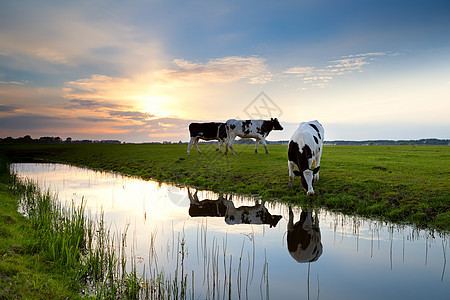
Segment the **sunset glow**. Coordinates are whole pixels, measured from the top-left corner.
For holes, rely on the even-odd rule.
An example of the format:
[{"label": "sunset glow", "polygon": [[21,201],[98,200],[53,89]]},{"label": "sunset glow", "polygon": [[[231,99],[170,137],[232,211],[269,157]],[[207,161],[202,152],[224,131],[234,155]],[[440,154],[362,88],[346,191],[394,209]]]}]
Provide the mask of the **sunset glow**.
[{"label": "sunset glow", "polygon": [[448,1],[377,1],[355,1],[339,2],[282,1],[277,4],[235,1],[220,3],[198,1],[181,3],[161,2],[137,2],[125,3],[110,1],[95,2],[5,1],[1,3],[0,42],[0,137],[41,136],[57,136],[76,139],[117,139],[125,142],[188,141],[188,123],[196,121],[224,121],[231,118],[249,118],[260,113],[256,103],[249,114],[248,107],[262,91],[280,108],[270,116],[279,118],[286,130],[269,136],[269,140],[288,139],[300,122],[318,118],[324,126],[327,140],[346,139],[397,139],[450,138],[450,37],[450,5]]}]

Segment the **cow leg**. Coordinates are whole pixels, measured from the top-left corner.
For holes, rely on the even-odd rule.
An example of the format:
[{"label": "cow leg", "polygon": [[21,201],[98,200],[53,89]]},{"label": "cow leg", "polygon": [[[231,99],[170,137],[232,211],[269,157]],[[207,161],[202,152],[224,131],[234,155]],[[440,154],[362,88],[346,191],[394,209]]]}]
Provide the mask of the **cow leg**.
[{"label": "cow leg", "polygon": [[224,141],[221,139],[219,139],[218,144],[219,148],[219,152],[222,153],[222,148]]},{"label": "cow leg", "polygon": [[190,141],[188,145],[187,151],[187,155],[190,155],[190,150],[192,146],[192,145],[196,139],[196,137],[191,137]]},{"label": "cow leg", "polygon": [[263,145],[265,149],[266,154],[269,154],[267,148],[267,146],[266,141],[264,137],[263,136],[261,140]]},{"label": "cow leg", "polygon": [[[233,143],[236,136],[233,135],[229,137],[229,140],[228,145],[233,155],[235,155],[235,153],[233,149]],[[226,152],[227,154],[227,149]]]},{"label": "cow leg", "polygon": [[[316,155],[315,161],[315,165],[314,163],[315,168],[319,166],[320,166],[321,152],[321,150],[317,156]],[[319,172],[321,171],[318,171],[314,176],[314,180],[317,181],[319,181]]]},{"label": "cow leg", "polygon": [[255,153],[257,153],[257,148],[260,140],[259,139],[255,139]]},{"label": "cow leg", "polygon": [[294,169],[294,163],[290,161],[288,161],[289,175],[289,182],[288,186],[291,187],[292,187],[292,181],[295,176],[294,171],[293,173]]},{"label": "cow leg", "polygon": [[197,150],[199,154],[203,154],[202,153],[198,147],[198,144],[199,138],[196,138],[195,143],[194,141],[194,145]]},{"label": "cow leg", "polygon": [[227,154],[228,152],[229,142],[230,140],[228,136],[224,141],[225,147],[225,152],[223,153]]}]

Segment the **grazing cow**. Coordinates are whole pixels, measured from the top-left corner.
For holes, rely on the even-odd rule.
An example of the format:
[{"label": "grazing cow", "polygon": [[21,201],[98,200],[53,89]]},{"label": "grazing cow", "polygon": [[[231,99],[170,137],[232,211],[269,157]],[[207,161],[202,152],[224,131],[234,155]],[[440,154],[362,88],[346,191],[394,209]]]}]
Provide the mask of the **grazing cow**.
[{"label": "grazing cow", "polygon": [[290,206],[289,208],[289,217],[287,229],[287,240],[288,250],[290,254],[298,263],[316,262],[322,254],[323,248],[321,241],[321,235],[319,225],[319,220],[316,211],[315,216],[314,220],[311,211],[301,211],[300,220],[294,224],[294,215]]},{"label": "grazing cow", "polygon": [[271,227],[275,227],[281,218],[281,215],[273,215],[265,208],[264,203],[257,203],[253,206],[243,206],[236,208],[232,201],[227,201],[227,209],[225,217],[225,221],[228,225],[243,224],[267,224]]},{"label": "grazing cow", "polygon": [[191,137],[188,147],[187,152],[188,156],[190,154],[190,150],[193,144],[199,153],[202,154],[198,147],[198,143],[199,139],[208,140],[206,141],[213,140],[218,140],[219,146],[219,152],[222,152],[221,149],[227,138],[227,132],[225,123],[213,122],[207,123],[191,123],[189,126],[190,137]]},{"label": "grazing cow", "polygon": [[218,200],[211,200],[207,199],[200,201],[197,195],[197,191],[192,195],[188,187],[188,196],[190,200],[189,215],[192,217],[224,217],[226,213],[227,208],[226,204],[229,200],[221,195],[219,196]]},{"label": "grazing cow", "polygon": [[[317,121],[302,122],[297,130],[295,131],[290,140],[288,148],[289,185],[292,186],[292,181],[295,175],[300,176],[302,185],[307,192],[308,195],[313,195],[314,191],[312,185],[314,180],[319,181],[319,175],[320,161],[322,152],[324,135],[324,130],[321,124]],[[297,167],[299,171],[294,171],[294,167]],[[313,163],[315,168],[311,169]]]},{"label": "grazing cow", "polygon": [[231,119],[226,122],[229,141],[225,151],[226,154],[228,152],[228,144],[233,154],[235,154],[232,146],[233,146],[234,139],[238,136],[241,138],[255,138],[255,153],[257,153],[257,149],[259,141],[261,141],[264,147],[267,155],[268,153],[266,142],[266,138],[272,130],[283,130],[283,128],[279,122],[277,118],[271,118],[271,120],[239,120]]}]

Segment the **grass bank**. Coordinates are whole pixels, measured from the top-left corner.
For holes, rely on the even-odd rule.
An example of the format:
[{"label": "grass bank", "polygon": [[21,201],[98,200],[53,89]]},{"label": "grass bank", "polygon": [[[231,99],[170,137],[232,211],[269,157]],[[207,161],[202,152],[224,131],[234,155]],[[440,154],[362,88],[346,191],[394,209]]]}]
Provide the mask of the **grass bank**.
[{"label": "grass bank", "polygon": [[95,218],[86,215],[83,205],[76,207],[62,204],[56,196],[42,191],[32,182],[22,182],[10,173],[7,161],[0,154],[0,299],[157,299],[183,298],[186,293],[185,278],[172,278],[154,267],[150,279],[138,274],[135,260],[128,262],[124,238],[111,233],[102,216]]},{"label": "grass bank", "polygon": [[348,214],[357,214],[397,222],[411,223],[421,227],[429,227],[447,231],[450,230],[450,194],[449,190],[450,168],[450,148],[446,146],[325,146],[321,160],[320,180],[314,187],[316,194],[312,197],[306,196],[297,177],[293,188],[288,188],[287,159],[287,146],[279,145],[269,145],[269,155],[254,153],[254,147],[247,145],[235,145],[237,156],[217,154],[215,145],[199,145],[204,154],[200,155],[194,150],[187,157],[185,144],[129,144],[115,145],[93,144],[55,144],[53,145],[1,145],[0,150],[15,160],[35,159],[67,163],[102,170],[112,171],[143,178],[176,183],[219,192],[259,196],[265,199],[305,205],[305,204],[321,206]]},{"label": "grass bank", "polygon": [[0,299],[13,299],[17,298],[32,299],[75,299],[80,298],[78,292],[80,288],[72,278],[76,277],[73,271],[49,259],[46,251],[39,246],[40,240],[31,221],[18,212],[18,206],[22,194],[14,186],[14,178],[9,175],[5,161],[0,158],[0,271]]}]

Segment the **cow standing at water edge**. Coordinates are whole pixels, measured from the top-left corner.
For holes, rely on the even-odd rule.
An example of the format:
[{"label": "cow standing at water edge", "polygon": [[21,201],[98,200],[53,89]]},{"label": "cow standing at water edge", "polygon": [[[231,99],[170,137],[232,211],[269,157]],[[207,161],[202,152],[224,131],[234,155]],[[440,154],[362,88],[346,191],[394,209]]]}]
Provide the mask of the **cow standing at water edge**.
[{"label": "cow standing at water edge", "polygon": [[[295,175],[300,176],[303,188],[306,190],[308,195],[313,195],[314,191],[312,185],[314,180],[319,181],[319,175],[320,161],[322,152],[324,135],[324,130],[321,124],[316,120],[314,121],[306,122],[302,122],[297,130],[295,131],[290,140],[288,148],[289,185],[292,186],[292,181]],[[313,163],[315,168],[311,169]],[[295,167],[299,169],[294,171]]]},{"label": "cow standing at water edge", "polygon": [[272,130],[283,130],[283,128],[279,122],[277,118],[271,118],[271,120],[239,120],[231,119],[226,122],[226,125],[228,137],[228,144],[226,147],[225,153],[229,152],[228,151],[228,145],[232,153],[235,154],[232,146],[233,146],[234,139],[238,136],[241,138],[255,138],[255,153],[257,153],[257,148],[260,140],[261,141],[265,149],[266,154],[268,154],[266,143],[266,138]]},{"label": "cow standing at water edge", "polygon": [[207,123],[191,123],[189,126],[190,137],[191,137],[187,150],[187,153],[189,156],[192,145],[194,145],[198,152],[201,154],[201,152],[198,147],[198,143],[199,139],[208,140],[206,141],[213,140],[218,140],[219,146],[219,152],[222,152],[221,149],[227,138],[227,132],[225,123],[215,122],[211,122]]}]

